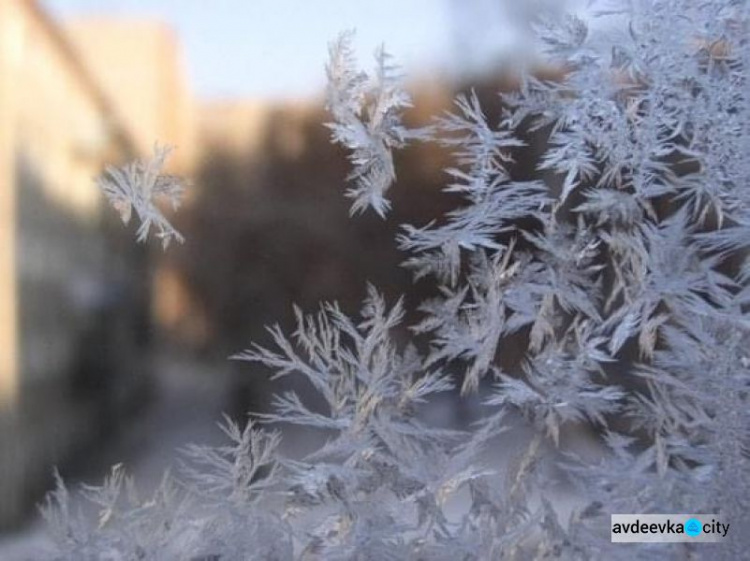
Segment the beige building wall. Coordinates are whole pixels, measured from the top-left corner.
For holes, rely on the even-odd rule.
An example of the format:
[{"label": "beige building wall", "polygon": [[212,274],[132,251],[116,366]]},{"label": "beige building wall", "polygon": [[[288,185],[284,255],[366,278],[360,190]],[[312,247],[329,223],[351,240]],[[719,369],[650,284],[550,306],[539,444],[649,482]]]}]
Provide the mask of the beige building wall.
[{"label": "beige building wall", "polygon": [[[24,310],[20,308],[20,287],[36,282],[41,278],[58,280],[68,270],[82,264],[77,262],[74,251],[52,251],[42,240],[56,240],[50,229],[36,230],[18,213],[27,194],[22,186],[21,163],[34,173],[38,187],[38,198],[83,227],[92,227],[100,216],[100,198],[93,181],[105,160],[118,154],[123,159],[128,150],[102,95],[86,74],[63,37],[35,2],[30,0],[0,0],[0,269],[0,402],[6,407],[17,400],[22,382],[22,370],[34,378],[33,371],[53,371],[58,354],[50,352],[47,359],[34,357],[37,368],[25,363],[23,349],[34,343],[21,337]],[[71,330],[65,330],[55,341],[62,349]],[[48,228],[54,223],[42,218],[38,221]],[[45,345],[39,357],[44,356]]]},{"label": "beige building wall", "polygon": [[52,468],[74,444],[95,430],[90,412],[69,398],[68,388],[83,334],[95,324],[95,307],[92,301],[105,284],[106,267],[114,260],[102,230],[104,203],[94,180],[107,162],[116,163],[131,159],[136,151],[100,88],[88,73],[65,36],[34,0],[0,0],[0,527],[17,522],[19,514],[38,498],[37,492]]},{"label": "beige building wall", "polygon": [[[78,289],[71,285],[93,271],[103,259],[103,240],[97,233],[103,207],[102,199],[94,181],[106,162],[128,159],[132,153],[130,145],[101,92],[90,78],[59,30],[33,0],[0,0],[0,153],[2,232],[0,239],[0,280],[0,330],[2,337],[0,399],[9,402],[18,394],[22,382],[52,378],[71,351],[76,333],[75,324],[60,325],[75,319],[73,310],[61,308],[67,296],[56,291],[63,285],[71,294]],[[55,333],[47,332],[54,327],[63,327]]]},{"label": "beige building wall", "polygon": [[234,154],[247,153],[257,153],[261,148],[260,144],[269,122],[273,106],[263,102],[248,100],[232,100],[228,101],[202,102],[198,105],[196,121],[198,130],[199,152],[201,156],[206,156],[211,149],[222,149]]},{"label": "beige building wall", "polygon": [[15,195],[13,165],[14,127],[10,126],[15,113],[16,97],[16,89],[12,80],[6,78],[17,74],[20,61],[20,42],[22,38],[22,20],[18,10],[11,0],[0,0],[0,271],[0,349],[0,409],[4,409],[15,400],[18,385],[17,374],[17,352],[16,291],[15,258]]},{"label": "beige building wall", "polygon": [[66,22],[65,27],[69,37],[87,67],[96,78],[121,117],[131,136],[135,139],[139,152],[144,155],[151,153],[155,143],[174,145],[177,149],[170,159],[171,170],[181,174],[189,174],[194,160],[192,101],[178,40],[175,34],[167,25],[156,21],[101,18],[86,18]]},{"label": "beige building wall", "polygon": [[[33,0],[0,0],[0,269],[0,402],[8,403],[14,400],[20,390],[22,368],[31,378],[44,377],[44,372],[54,371],[60,355],[51,351],[47,360],[39,358],[50,345],[43,346],[33,365],[23,364],[21,348],[32,346],[34,341],[22,340],[19,331],[24,321],[24,311],[19,308],[20,288],[44,282],[61,283],[70,274],[93,266],[101,247],[99,243],[87,244],[79,233],[96,229],[101,217],[102,201],[94,180],[106,162],[127,159],[135,152],[103,96],[76,57],[70,45],[51,21]],[[65,349],[66,338],[75,330],[67,329],[57,336],[55,345]],[[69,228],[72,239],[65,242],[59,238],[61,228]]]}]

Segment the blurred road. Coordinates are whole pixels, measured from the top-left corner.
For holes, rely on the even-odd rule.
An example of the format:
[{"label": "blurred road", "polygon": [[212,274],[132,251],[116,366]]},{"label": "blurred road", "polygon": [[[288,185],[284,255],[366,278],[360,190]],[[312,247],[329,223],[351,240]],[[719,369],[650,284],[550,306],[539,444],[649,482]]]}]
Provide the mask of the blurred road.
[{"label": "blurred road", "polygon": [[[229,364],[212,366],[173,355],[164,355],[156,358],[155,370],[156,376],[155,400],[132,420],[131,424],[116,441],[102,446],[97,457],[92,457],[85,467],[80,481],[66,481],[73,491],[79,483],[99,484],[113,464],[123,463],[128,473],[134,476],[139,492],[147,496],[158,484],[165,470],[174,466],[178,450],[189,443],[222,444],[222,434],[217,426],[227,401]],[[0,561],[37,561],[41,552],[50,546],[41,517],[37,515],[23,530],[15,534],[0,536]]]}]

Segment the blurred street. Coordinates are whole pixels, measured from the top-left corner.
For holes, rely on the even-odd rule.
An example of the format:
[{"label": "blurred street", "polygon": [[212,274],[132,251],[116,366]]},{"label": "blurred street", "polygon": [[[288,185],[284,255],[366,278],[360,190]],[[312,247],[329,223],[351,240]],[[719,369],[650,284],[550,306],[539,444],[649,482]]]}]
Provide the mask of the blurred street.
[{"label": "blurred street", "polygon": [[[155,361],[155,379],[158,383],[155,402],[132,419],[127,431],[80,461],[77,471],[65,480],[72,493],[80,483],[99,484],[115,464],[122,463],[129,474],[134,477],[138,490],[145,496],[151,493],[158,485],[165,471],[173,468],[180,449],[191,443],[221,444],[223,435],[217,427],[227,403],[227,364],[210,365],[172,355],[157,357]],[[27,528],[18,534],[0,539],[0,558],[4,561],[33,561],[35,552],[48,543],[43,521],[38,513]]]}]

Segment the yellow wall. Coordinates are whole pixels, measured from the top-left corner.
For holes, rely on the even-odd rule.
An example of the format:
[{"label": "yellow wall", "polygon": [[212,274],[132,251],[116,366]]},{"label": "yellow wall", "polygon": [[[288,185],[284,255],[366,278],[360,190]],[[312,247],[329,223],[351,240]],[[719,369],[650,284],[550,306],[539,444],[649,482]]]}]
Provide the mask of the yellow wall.
[{"label": "yellow wall", "polygon": [[[55,377],[73,345],[76,325],[60,324],[76,319],[59,308],[67,297],[58,290],[64,283],[73,292],[72,284],[97,268],[102,258],[103,240],[96,233],[103,209],[100,195],[94,181],[106,161],[128,159],[132,153],[117,117],[107,105],[105,97],[75,55],[75,51],[52,21],[30,0],[0,0],[0,402],[7,404],[16,401],[24,381]],[[45,333],[46,323],[61,330],[55,335]]]},{"label": "yellow wall", "polygon": [[15,399],[17,388],[16,366],[17,360],[15,246],[15,197],[13,163],[14,128],[10,126],[15,112],[15,82],[10,78],[17,73],[19,61],[19,43],[22,34],[21,19],[11,0],[0,0],[0,408],[4,408]]},{"label": "yellow wall", "polygon": [[177,146],[168,163],[174,172],[188,174],[194,158],[193,143],[192,103],[177,37],[169,27],[159,22],[134,19],[86,18],[65,23],[65,28],[81,59],[99,82],[110,100],[123,119],[141,154],[150,154],[155,142]]}]

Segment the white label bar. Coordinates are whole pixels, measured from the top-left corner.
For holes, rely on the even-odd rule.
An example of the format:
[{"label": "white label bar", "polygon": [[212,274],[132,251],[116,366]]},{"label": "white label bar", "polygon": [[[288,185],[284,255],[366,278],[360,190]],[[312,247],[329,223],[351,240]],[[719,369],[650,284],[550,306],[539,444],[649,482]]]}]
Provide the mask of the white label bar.
[{"label": "white label bar", "polygon": [[611,519],[611,541],[623,543],[706,542],[720,542],[730,539],[732,528],[730,522],[714,514],[612,514]]}]

